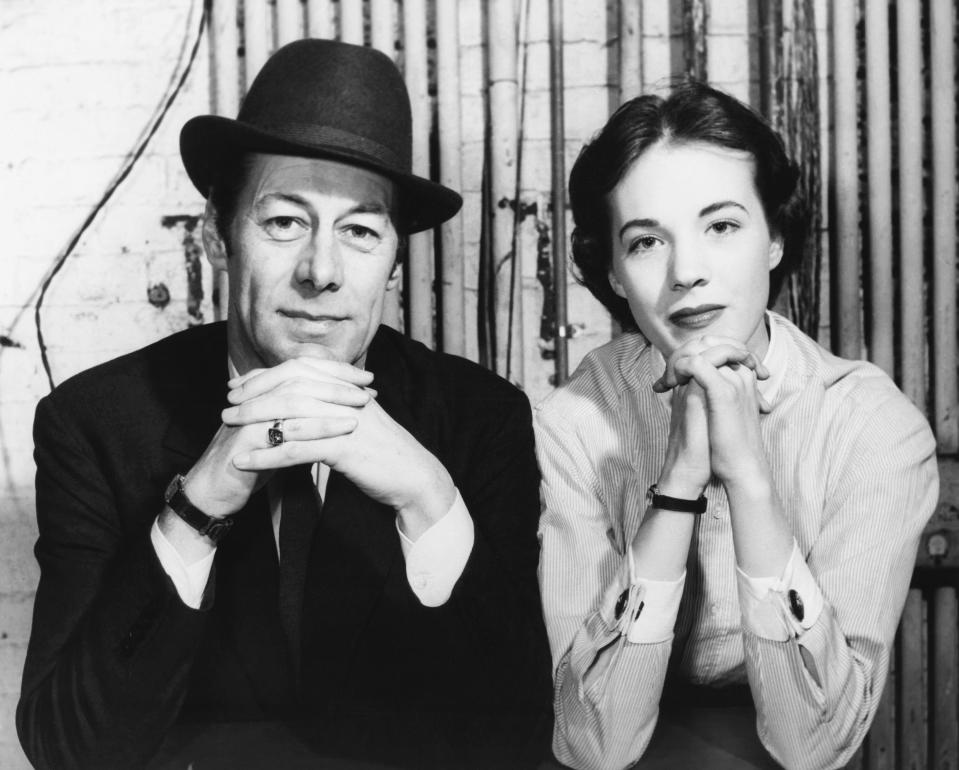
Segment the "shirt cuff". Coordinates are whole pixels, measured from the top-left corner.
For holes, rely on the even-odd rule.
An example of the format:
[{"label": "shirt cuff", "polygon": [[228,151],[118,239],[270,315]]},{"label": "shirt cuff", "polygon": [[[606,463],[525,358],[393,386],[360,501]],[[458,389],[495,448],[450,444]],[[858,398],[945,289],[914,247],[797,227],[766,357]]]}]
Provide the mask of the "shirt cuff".
[{"label": "shirt cuff", "polygon": [[472,519],[457,489],[455,499],[448,512],[428,529],[414,542],[403,533],[397,517],[396,525],[406,563],[407,577],[410,587],[424,606],[435,607],[443,605],[449,598],[456,583],[463,571],[474,544],[474,528]]},{"label": "shirt cuff", "polygon": [[774,641],[783,641],[800,636],[815,624],[823,609],[824,601],[822,593],[795,541],[793,549],[781,578],[751,578],[737,566],[737,584],[744,627],[756,636]]},{"label": "shirt cuff", "polygon": [[672,640],[685,582],[686,571],[675,581],[666,581],[646,579],[637,576],[632,551],[627,549],[627,558],[631,585],[641,594],[641,603],[634,620],[628,629],[627,638],[630,643],[656,644]]},{"label": "shirt cuff", "polygon": [[200,608],[214,559],[215,550],[194,564],[187,565],[178,552],[161,531],[155,518],[150,534],[151,540],[161,566],[170,578],[181,600],[184,604],[193,609]]}]

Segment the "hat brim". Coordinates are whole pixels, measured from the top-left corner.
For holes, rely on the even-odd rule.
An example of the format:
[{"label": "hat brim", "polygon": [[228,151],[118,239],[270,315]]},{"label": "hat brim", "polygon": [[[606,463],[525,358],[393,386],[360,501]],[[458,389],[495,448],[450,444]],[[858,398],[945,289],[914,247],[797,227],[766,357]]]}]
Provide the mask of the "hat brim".
[{"label": "hat brim", "polygon": [[295,142],[225,117],[207,115],[193,118],[184,125],[180,134],[180,150],[182,160],[190,180],[205,198],[224,164],[234,162],[237,155],[247,152],[272,153],[339,160],[381,173],[395,183],[400,194],[400,216],[396,226],[406,235],[435,227],[453,217],[462,206],[462,198],[458,193],[444,186],[418,176],[398,171],[361,152],[347,148]]}]

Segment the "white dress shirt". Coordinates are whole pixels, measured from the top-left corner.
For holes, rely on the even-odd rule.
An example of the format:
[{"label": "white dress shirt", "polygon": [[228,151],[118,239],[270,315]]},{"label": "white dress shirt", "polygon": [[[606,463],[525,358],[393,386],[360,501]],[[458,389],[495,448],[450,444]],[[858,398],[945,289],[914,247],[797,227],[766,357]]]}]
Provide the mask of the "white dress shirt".
[{"label": "white dress shirt", "polygon": [[783,575],[749,576],[736,565],[728,503],[722,486],[714,480],[706,488],[707,511],[697,519],[685,576],[676,581],[643,580],[641,564],[630,564],[630,546],[646,510],[646,490],[659,477],[669,436],[670,395],[651,391],[666,363],[638,333],[625,334],[589,354],[569,382],[534,410],[538,455],[543,475],[540,581],[554,665],[556,718],[553,749],[560,761],[577,768],[627,767],[642,756],[655,728],[668,662],[675,646],[680,677],[694,684],[720,686],[748,681],[756,707],[758,737],[776,760],[788,767],[839,767],[849,760],[869,728],[887,675],[889,655],[912,573],[919,536],[937,501],[938,482],[934,440],[925,419],[877,366],[832,356],[783,317],[769,313],[770,343],[765,360],[772,377],[758,386],[773,410],[759,421],[773,479],[795,542]]}]

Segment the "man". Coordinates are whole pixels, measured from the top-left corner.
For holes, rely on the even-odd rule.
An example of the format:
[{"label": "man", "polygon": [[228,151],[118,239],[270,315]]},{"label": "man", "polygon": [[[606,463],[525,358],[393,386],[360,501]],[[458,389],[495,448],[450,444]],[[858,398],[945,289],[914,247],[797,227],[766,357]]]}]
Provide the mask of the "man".
[{"label": "man", "polygon": [[404,83],[389,58],[368,48],[308,39],[280,48],[255,80],[236,121],[205,115],[185,124],[180,150],[190,178],[209,200],[202,236],[208,256],[231,278],[228,322],[189,330],[72,378],[38,404],[35,426],[40,579],[17,724],[26,753],[38,767],[135,767],[150,760],[173,725],[248,725],[229,734],[235,753],[252,751],[263,724],[293,726],[281,735],[321,756],[346,755],[416,767],[503,766],[534,761],[549,732],[550,663],[536,585],[538,486],[528,402],[518,390],[470,362],[430,351],[379,324],[385,296],[398,282],[397,254],[404,234],[430,228],[454,215],[462,202],[456,193],[410,174],[410,110]]}]

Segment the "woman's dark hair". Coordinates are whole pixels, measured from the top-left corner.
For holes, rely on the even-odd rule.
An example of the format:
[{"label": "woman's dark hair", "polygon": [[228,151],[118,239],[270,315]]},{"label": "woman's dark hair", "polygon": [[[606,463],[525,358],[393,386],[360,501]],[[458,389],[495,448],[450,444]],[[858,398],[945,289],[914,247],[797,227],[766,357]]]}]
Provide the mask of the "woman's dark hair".
[{"label": "woman's dark hair", "polygon": [[769,305],[773,304],[785,278],[801,260],[807,233],[806,209],[800,189],[798,167],[788,159],[781,137],[755,112],[731,96],[694,80],[675,86],[666,99],[651,94],[638,97],[623,104],[577,158],[570,175],[569,192],[574,224],[571,253],[581,281],[625,329],[637,328],[626,301],[614,292],[608,279],[612,255],[609,227],[608,195],[617,185],[635,161],[648,149],[661,140],[677,143],[706,143],[750,153],[755,161],[755,184],[771,233],[782,238],[784,250],[781,262],[771,273]]}]

